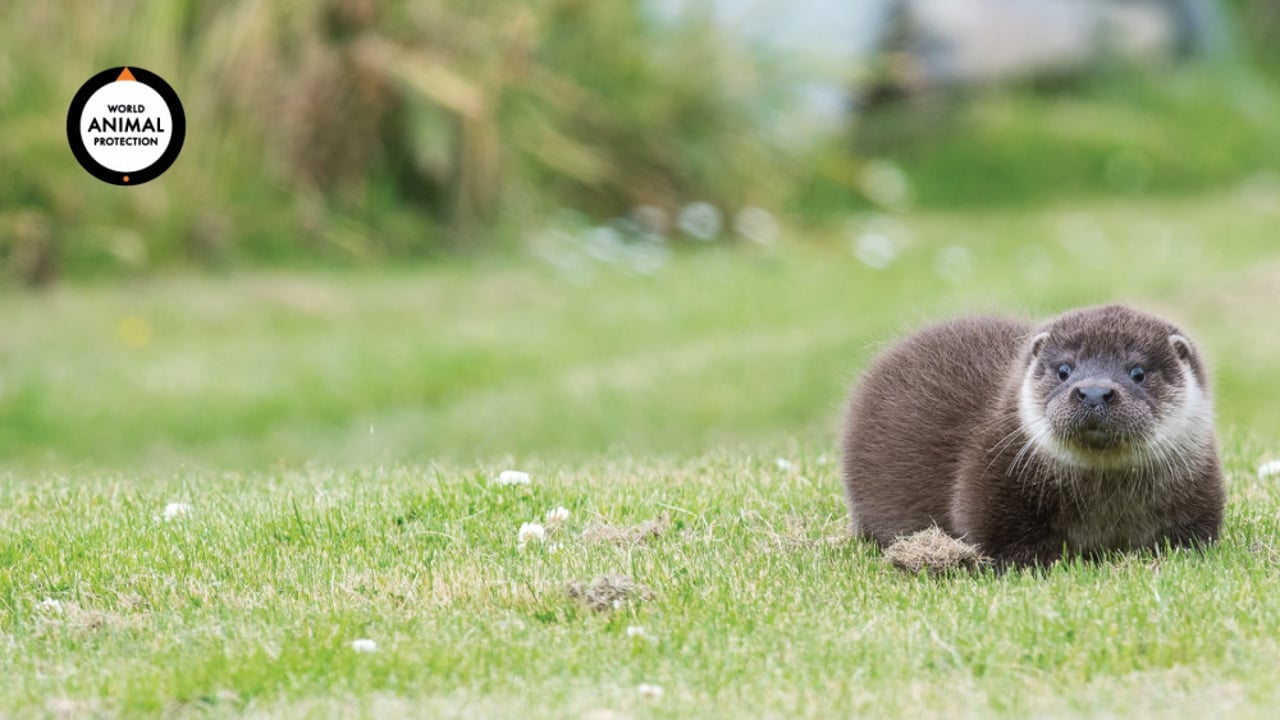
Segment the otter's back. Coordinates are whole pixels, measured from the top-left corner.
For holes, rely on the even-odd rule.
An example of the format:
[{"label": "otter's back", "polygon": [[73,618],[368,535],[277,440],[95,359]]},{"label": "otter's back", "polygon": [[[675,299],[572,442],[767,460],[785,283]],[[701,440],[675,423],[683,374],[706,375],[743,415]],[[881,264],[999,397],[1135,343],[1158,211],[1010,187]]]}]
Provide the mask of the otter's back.
[{"label": "otter's back", "polygon": [[966,440],[972,440],[980,424],[988,422],[998,407],[1031,326],[1011,319],[978,316],[932,326],[908,337],[878,357],[862,377],[849,400],[845,420],[842,460],[846,491],[857,530],[883,544],[935,524],[951,532],[949,513],[957,465]]}]

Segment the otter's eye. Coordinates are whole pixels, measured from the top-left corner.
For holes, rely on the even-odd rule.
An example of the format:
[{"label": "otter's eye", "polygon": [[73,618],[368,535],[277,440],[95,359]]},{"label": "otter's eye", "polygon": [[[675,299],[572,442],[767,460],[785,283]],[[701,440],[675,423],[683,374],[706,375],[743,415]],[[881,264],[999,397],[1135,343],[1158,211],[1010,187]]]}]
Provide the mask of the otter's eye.
[{"label": "otter's eye", "polygon": [[1063,363],[1058,369],[1058,376],[1061,381],[1066,381],[1070,376],[1072,372],[1072,367],[1068,364]]},{"label": "otter's eye", "polygon": [[1145,371],[1143,367],[1139,366],[1134,366],[1129,372],[1130,378],[1136,383],[1142,383],[1145,378]]}]

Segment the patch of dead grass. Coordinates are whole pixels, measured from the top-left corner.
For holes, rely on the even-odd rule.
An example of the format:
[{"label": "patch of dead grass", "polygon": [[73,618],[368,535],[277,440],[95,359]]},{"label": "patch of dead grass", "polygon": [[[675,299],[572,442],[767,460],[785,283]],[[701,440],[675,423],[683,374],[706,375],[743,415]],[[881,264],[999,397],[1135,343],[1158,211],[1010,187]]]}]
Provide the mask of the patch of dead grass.
[{"label": "patch of dead grass", "polygon": [[631,577],[620,575],[600,575],[589,583],[577,581],[571,582],[565,587],[569,596],[581,602],[591,609],[597,611],[605,611],[616,609],[633,600],[649,600],[656,594],[651,588],[637,583]]},{"label": "patch of dead grass", "polygon": [[916,575],[922,570],[927,570],[930,575],[944,575],[958,571],[971,571],[990,562],[979,551],[977,547],[949,535],[937,526],[900,538],[883,552],[887,563]]},{"label": "patch of dead grass", "polygon": [[582,540],[586,542],[604,542],[616,545],[630,545],[645,544],[663,535],[670,527],[669,517],[664,516],[632,525],[617,525],[602,523],[596,523],[586,528],[582,534]]}]

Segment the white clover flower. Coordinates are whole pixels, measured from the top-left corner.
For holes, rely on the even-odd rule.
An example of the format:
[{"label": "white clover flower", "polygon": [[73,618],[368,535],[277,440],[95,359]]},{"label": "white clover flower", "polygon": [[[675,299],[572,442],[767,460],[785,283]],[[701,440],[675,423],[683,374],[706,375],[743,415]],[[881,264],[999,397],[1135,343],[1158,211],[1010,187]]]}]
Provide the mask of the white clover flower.
[{"label": "white clover flower", "polygon": [[525,485],[529,485],[531,481],[528,473],[526,472],[511,470],[507,470],[501,472],[493,481],[493,483],[502,486]]},{"label": "white clover flower", "polygon": [[678,216],[677,225],[685,233],[699,240],[706,241],[713,241],[719,236],[722,226],[722,220],[720,212],[716,207],[706,202],[695,202],[681,208]]},{"label": "white clover flower", "polygon": [[377,644],[374,640],[366,638],[363,638],[352,641],[351,648],[358,653],[372,653],[377,651]]},{"label": "white clover flower", "polygon": [[899,252],[897,243],[890,237],[881,233],[872,231],[863,233],[854,239],[853,248],[854,255],[864,264],[874,269],[883,270],[893,263]]},{"label": "white clover flower", "polygon": [[632,625],[627,627],[625,631],[627,636],[633,638],[646,638],[648,637],[647,633],[643,627],[635,625]]},{"label": "white clover flower", "polygon": [[779,471],[788,472],[794,470],[795,466],[792,462],[784,458],[779,457],[775,461],[775,465]]},{"label": "white clover flower", "polygon": [[544,542],[546,538],[546,532],[543,524],[526,522],[521,525],[517,535],[518,547],[522,550],[530,541]]},{"label": "white clover flower", "polygon": [[570,516],[570,511],[566,508],[560,506],[546,512],[545,519],[546,525],[551,526],[557,526],[568,520]]},{"label": "white clover flower", "polygon": [[1260,479],[1264,479],[1280,475],[1280,460],[1273,460],[1260,465],[1257,469],[1257,474]]},{"label": "white clover flower", "polygon": [[585,239],[585,248],[587,253],[597,261],[610,264],[620,262],[625,254],[625,247],[622,234],[615,228],[608,226],[598,226],[587,231]]},{"label": "white clover flower", "polygon": [[662,687],[655,684],[645,683],[641,683],[637,688],[638,693],[643,697],[652,698],[656,699],[662,697],[664,691]]},{"label": "white clover flower", "polygon": [[192,510],[191,506],[187,503],[173,502],[166,505],[163,511],[163,519],[168,522],[188,516]]},{"label": "white clover flower", "polygon": [[895,164],[885,161],[873,161],[865,164],[860,177],[860,186],[864,194],[873,202],[884,207],[899,208],[907,204],[910,199],[910,185],[907,175]]},{"label": "white clover flower", "polygon": [[734,220],[734,231],[751,242],[762,245],[771,245],[778,235],[779,225],[774,215],[764,208],[748,206],[741,209],[736,213]]},{"label": "white clover flower", "polygon": [[46,597],[37,604],[37,608],[43,612],[58,614],[62,613],[63,609],[63,605],[59,600],[47,597]]}]

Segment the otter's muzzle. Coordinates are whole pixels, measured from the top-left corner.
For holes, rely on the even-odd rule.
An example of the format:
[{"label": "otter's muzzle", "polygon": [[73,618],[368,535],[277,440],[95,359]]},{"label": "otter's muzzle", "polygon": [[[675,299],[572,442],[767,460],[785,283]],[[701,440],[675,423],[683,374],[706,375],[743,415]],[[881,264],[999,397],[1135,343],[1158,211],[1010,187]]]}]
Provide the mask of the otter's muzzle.
[{"label": "otter's muzzle", "polygon": [[1119,389],[1113,383],[1105,382],[1088,382],[1077,385],[1072,392],[1072,397],[1079,403],[1087,408],[1094,409],[1100,409],[1114,404],[1119,401],[1120,397]]}]

